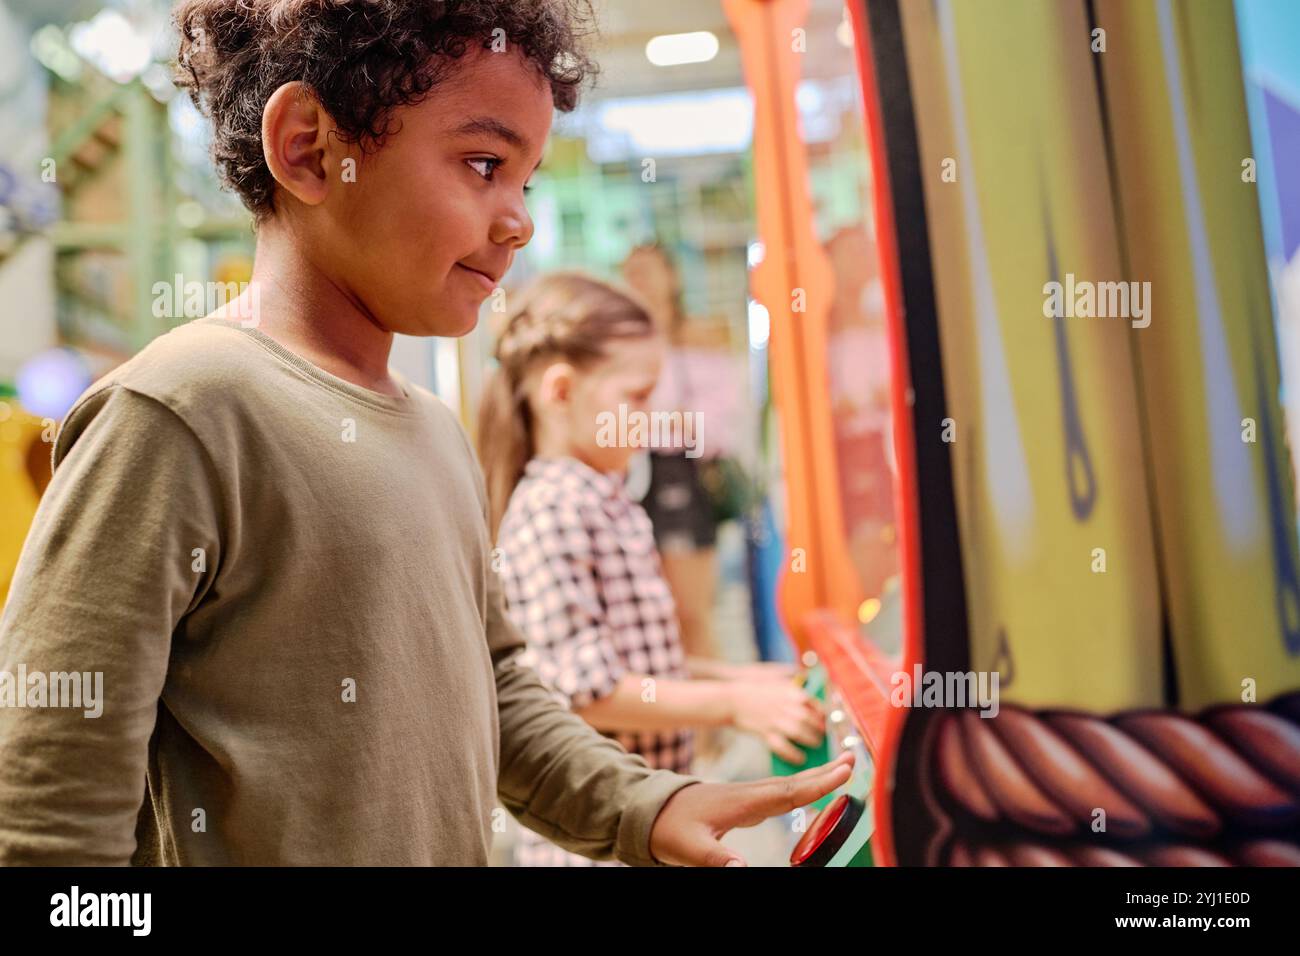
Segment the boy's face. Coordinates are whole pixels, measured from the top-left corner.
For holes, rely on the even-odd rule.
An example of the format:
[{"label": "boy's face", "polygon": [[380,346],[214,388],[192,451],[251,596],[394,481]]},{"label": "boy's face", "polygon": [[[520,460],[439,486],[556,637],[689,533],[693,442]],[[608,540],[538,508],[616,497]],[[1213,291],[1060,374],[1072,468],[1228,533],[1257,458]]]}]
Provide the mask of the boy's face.
[{"label": "boy's face", "polygon": [[344,289],[387,331],[415,335],[460,336],[474,328],[482,302],[498,287],[517,250],[531,239],[534,225],[525,207],[524,189],[540,161],[553,118],[551,87],[531,63],[515,52],[492,53],[475,47],[457,61],[450,75],[419,105],[395,110],[390,128],[396,130],[378,149],[357,157],[355,181],[330,190],[325,210],[329,228],[317,250],[330,258],[329,269],[343,279]]}]

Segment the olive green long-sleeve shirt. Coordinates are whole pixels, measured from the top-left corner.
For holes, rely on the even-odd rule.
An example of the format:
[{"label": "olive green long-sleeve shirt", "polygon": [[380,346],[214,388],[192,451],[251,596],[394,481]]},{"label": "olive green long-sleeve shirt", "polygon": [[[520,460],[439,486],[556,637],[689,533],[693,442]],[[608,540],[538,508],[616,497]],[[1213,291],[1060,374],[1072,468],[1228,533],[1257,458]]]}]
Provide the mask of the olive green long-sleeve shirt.
[{"label": "olive green long-sleeve shirt", "polygon": [[[433,394],[403,382],[405,396],[387,397],[345,382],[298,358],[256,330],[213,320],[189,323],[153,343],[85,394],[64,421],[52,455],[57,466],[26,543],[0,624],[0,864],[486,864],[499,806],[565,848],[593,856],[651,865],[649,833],[661,805],[691,780],[651,769],[560,707],[517,657],[524,644],[504,615],[485,521],[485,488],[469,443],[454,416]],[[102,673],[101,715],[66,703],[68,678],[82,674],[87,696]],[[37,692],[64,686],[63,702]]]}]

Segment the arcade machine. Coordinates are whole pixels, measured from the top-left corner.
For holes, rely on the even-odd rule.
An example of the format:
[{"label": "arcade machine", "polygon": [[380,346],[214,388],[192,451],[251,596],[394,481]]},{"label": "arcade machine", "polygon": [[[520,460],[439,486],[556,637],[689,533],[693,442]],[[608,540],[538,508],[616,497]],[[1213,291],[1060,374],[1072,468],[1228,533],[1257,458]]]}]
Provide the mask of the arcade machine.
[{"label": "arcade machine", "polygon": [[878,469],[855,434],[838,426],[834,360],[844,341],[835,309],[835,252],[817,244],[794,101],[800,66],[797,37],[809,0],[726,0],[756,102],[755,158],[760,236],[768,253],[751,286],[771,315],[772,376],[786,466],[788,561],[778,594],[788,630],[825,694],[831,727],[821,760],[845,746],[860,748],[860,773],[805,827],[793,865],[1300,865],[1300,584],[1294,472],[1285,441],[1279,362],[1256,196],[1244,171],[1252,154],[1232,5],[1136,0],[1057,3],[849,0],[873,166],[875,239],[891,342],[891,448],[902,642],[892,649],[870,627],[890,597],[852,542],[858,526],[880,521],[844,481],[847,460]]},{"label": "arcade machine", "polygon": [[[754,168],[758,232],[766,254],[751,274],[751,294],[770,314],[771,386],[778,419],[784,468],[784,539],[789,550],[777,590],[782,616],[803,664],[806,690],[826,703],[827,741],[805,754],[808,766],[831,759],[844,748],[856,751],[855,774],[841,793],[825,798],[809,810],[817,818],[795,814],[794,827],[801,834],[790,859],[793,866],[872,865],[877,815],[870,806],[879,756],[884,752],[889,676],[899,668],[897,628],[878,628],[886,599],[896,605],[899,562],[889,432],[880,421],[889,418],[887,348],[873,347],[871,325],[856,307],[872,277],[875,257],[869,228],[841,229],[824,247],[817,236],[808,186],[808,160],[799,128],[796,98],[805,48],[799,42],[809,3],[727,0],[726,9],[741,50],[755,103]],[[878,641],[863,640],[858,630],[877,623]],[[776,760],[776,773],[800,770]],[[867,365],[876,373],[863,380]]]}]

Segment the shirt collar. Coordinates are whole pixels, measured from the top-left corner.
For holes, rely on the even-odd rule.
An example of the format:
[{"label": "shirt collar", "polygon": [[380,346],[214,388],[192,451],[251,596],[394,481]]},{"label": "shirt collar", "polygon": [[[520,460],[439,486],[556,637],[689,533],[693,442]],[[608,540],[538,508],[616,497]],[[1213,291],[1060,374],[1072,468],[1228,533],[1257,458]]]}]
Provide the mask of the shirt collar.
[{"label": "shirt collar", "polygon": [[561,480],[565,478],[577,481],[591,488],[602,498],[616,498],[623,497],[624,475],[613,472],[600,472],[576,458],[565,456],[563,457],[539,457],[531,459],[525,467],[525,476],[550,480]]}]

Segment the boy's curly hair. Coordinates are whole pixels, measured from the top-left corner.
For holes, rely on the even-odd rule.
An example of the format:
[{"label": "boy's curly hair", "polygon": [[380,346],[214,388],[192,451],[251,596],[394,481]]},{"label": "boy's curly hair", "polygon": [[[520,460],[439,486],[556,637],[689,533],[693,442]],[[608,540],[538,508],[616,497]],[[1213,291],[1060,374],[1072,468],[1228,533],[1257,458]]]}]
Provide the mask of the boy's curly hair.
[{"label": "boy's curly hair", "polygon": [[420,102],[474,43],[490,48],[504,40],[508,49],[521,51],[550,83],[555,107],[567,113],[576,106],[581,85],[597,71],[584,48],[595,27],[591,0],[181,0],[173,14],[180,36],[176,82],[214,123],[213,157],[221,176],[259,220],[273,213],[274,180],[263,158],[261,127],[263,110],[272,93],[287,81],[306,83],[338,125],[345,141],[359,143],[362,149],[376,147],[393,132],[392,109]]}]

